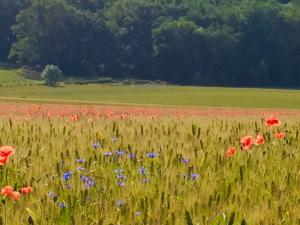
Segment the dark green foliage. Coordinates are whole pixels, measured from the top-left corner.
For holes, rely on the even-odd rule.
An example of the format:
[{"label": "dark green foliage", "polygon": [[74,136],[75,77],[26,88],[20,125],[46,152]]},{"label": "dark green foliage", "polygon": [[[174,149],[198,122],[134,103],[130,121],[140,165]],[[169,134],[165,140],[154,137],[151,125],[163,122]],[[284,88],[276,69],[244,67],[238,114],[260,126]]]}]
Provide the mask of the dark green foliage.
[{"label": "dark green foliage", "polygon": [[207,1],[201,0],[90,0],[20,0],[14,1],[0,0],[0,61],[6,59],[10,48],[9,60],[34,66],[52,64],[58,65],[66,74],[77,75],[83,77],[110,76],[116,78],[158,79],[176,83],[189,84],[231,86],[277,86],[300,87],[300,4],[298,0],[290,1],[284,0],[232,0]]},{"label": "dark green foliage", "polygon": [[52,86],[56,86],[58,82],[62,79],[62,72],[57,66],[53,65],[47,65],[41,75],[41,77],[45,82],[47,85]]},{"label": "dark green foliage", "polygon": [[0,62],[6,60],[12,44],[15,40],[15,36],[13,34],[11,30],[11,26],[16,22],[15,19],[16,14],[18,14],[20,10],[27,6],[29,1],[30,0],[13,0],[15,1],[7,0],[0,0]]}]

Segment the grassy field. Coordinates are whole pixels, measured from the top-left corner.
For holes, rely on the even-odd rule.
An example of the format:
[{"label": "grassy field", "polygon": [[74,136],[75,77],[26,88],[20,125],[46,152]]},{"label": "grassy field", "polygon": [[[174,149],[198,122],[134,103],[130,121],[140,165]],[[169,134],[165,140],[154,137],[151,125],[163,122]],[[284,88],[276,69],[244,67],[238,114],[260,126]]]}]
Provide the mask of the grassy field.
[{"label": "grassy field", "polygon": [[101,84],[75,85],[69,85],[54,88],[41,85],[41,81],[27,79],[22,76],[23,69],[14,69],[0,68],[0,100],[5,101],[51,102],[71,103],[78,104],[101,104],[142,105],[146,104],[151,105],[193,106],[208,107],[231,107],[266,108],[283,108],[300,109],[300,91],[294,90],[262,89],[236,88],[191,87],[183,86],[159,85],[123,85]]},{"label": "grassy field", "polygon": [[164,105],[187,106],[222,107],[278,108],[291,108],[300,109],[300,91],[294,90],[258,89],[224,88],[191,87],[177,86],[164,86],[138,85],[134,86],[124,85],[121,86],[111,85],[89,84],[91,85],[68,85],[64,87],[53,88],[40,85],[33,86],[11,87],[0,87],[0,99],[8,101],[19,101],[56,102],[91,103],[92,104],[141,104]]},{"label": "grassy field", "polygon": [[23,69],[19,68],[20,69],[13,69],[1,68],[0,66],[0,87],[13,87],[26,86],[36,84],[42,83],[41,82],[24,78],[22,75],[23,73]]},{"label": "grassy field", "polygon": [[[154,225],[161,224],[178,225],[205,224],[209,225],[258,224],[299,224],[300,218],[299,170],[300,160],[299,121],[291,120],[283,121],[280,128],[267,128],[259,117],[248,122],[246,119],[236,120],[197,118],[130,119],[122,120],[107,119],[93,120],[86,118],[72,123],[69,118],[63,119],[41,119],[34,118],[14,121],[2,118],[0,122],[0,144],[12,145],[16,150],[8,163],[0,167],[0,188],[10,184],[16,192],[29,184],[34,190],[28,195],[22,195],[18,201],[14,201],[9,197],[3,198],[0,208],[0,221],[6,225],[26,224],[53,225],[67,224],[106,225],[113,224],[136,225],[145,224]],[[250,151],[240,150],[240,138],[246,135],[255,135],[262,134],[265,138],[266,144],[251,147]],[[232,146],[238,149],[236,154],[232,157],[225,156],[226,149]],[[279,141],[273,135],[282,130],[287,136]]]}]

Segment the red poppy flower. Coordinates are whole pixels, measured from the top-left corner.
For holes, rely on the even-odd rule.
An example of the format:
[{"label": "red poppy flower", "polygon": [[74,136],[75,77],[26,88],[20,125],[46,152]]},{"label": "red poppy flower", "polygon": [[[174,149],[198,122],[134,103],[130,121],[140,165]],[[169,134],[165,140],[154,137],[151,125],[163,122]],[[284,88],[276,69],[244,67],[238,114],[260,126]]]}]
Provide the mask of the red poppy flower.
[{"label": "red poppy flower", "polygon": [[71,121],[73,122],[77,122],[79,120],[79,116],[77,114],[73,114],[72,116],[71,114]]},{"label": "red poppy flower", "polygon": [[4,157],[0,156],[0,165],[4,165],[9,161],[9,157]]},{"label": "red poppy flower", "polygon": [[276,139],[282,139],[286,136],[285,133],[281,132],[277,132],[279,133],[275,133],[274,136]]},{"label": "red poppy flower", "polygon": [[227,149],[225,153],[226,156],[231,157],[235,155],[236,153],[236,148],[235,147],[231,147]]},{"label": "red poppy flower", "polygon": [[2,187],[1,194],[7,196],[11,196],[12,192],[13,194],[13,188],[11,186],[7,186],[3,188]]},{"label": "red poppy flower", "polygon": [[253,144],[254,143],[253,138],[252,136],[246,136],[242,138],[241,141],[242,149],[245,150],[249,150]]},{"label": "red poppy flower", "polygon": [[270,117],[265,120],[265,125],[269,127],[278,126],[281,124],[281,121],[273,116],[272,114]]},{"label": "red poppy flower", "polygon": [[15,200],[15,201],[19,200],[20,196],[20,192],[14,191],[13,191],[11,195],[10,194],[11,199]]},{"label": "red poppy flower", "polygon": [[264,139],[263,135],[259,135],[261,134],[257,135],[255,142],[256,145],[261,145],[265,143],[265,139]]},{"label": "red poppy flower", "polygon": [[24,187],[20,189],[22,190],[20,192],[25,195],[27,195],[33,191],[33,188],[29,186],[28,187]]},{"label": "red poppy flower", "polygon": [[10,157],[14,154],[14,150],[13,147],[9,146],[2,146],[0,149],[0,156],[3,157]]}]

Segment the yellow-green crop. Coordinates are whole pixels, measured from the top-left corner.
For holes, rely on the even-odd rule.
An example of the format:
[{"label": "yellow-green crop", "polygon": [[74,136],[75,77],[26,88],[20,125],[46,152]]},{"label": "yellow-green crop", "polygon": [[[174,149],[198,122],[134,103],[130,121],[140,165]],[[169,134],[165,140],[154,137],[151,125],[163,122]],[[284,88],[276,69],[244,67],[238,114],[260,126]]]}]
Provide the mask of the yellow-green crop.
[{"label": "yellow-green crop", "polygon": [[[11,225],[27,224],[50,225],[70,224],[87,225],[113,224],[132,225],[147,224],[151,225],[216,224],[300,224],[300,142],[299,135],[300,123],[295,119],[283,118],[281,126],[276,128],[265,127],[262,118],[251,117],[247,118],[224,118],[197,117],[183,118],[163,117],[158,119],[138,118],[129,118],[121,120],[109,119],[92,120],[87,118],[72,123],[69,119],[48,119],[43,118],[15,119],[1,118],[0,123],[0,144],[14,146],[15,153],[7,164],[0,167],[0,188],[10,185],[16,190],[28,185],[33,186],[33,192],[17,201],[3,196],[0,205],[0,224]],[[254,146],[248,151],[240,151],[240,138],[244,136],[262,134],[267,142],[263,145]],[[224,153],[230,146],[235,146],[238,150],[234,157],[226,157]],[[284,132],[287,136],[281,140],[275,139],[273,135],[278,131]]]}]

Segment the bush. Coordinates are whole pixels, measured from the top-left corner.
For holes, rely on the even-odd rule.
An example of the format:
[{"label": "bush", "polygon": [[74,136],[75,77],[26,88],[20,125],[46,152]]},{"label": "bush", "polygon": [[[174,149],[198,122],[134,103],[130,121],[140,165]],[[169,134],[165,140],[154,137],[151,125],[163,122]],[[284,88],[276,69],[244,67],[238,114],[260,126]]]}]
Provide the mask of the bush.
[{"label": "bush", "polygon": [[41,77],[45,82],[47,85],[52,86],[56,86],[61,79],[62,81],[62,71],[57,66],[53,65],[47,65],[43,71],[41,75]]}]

